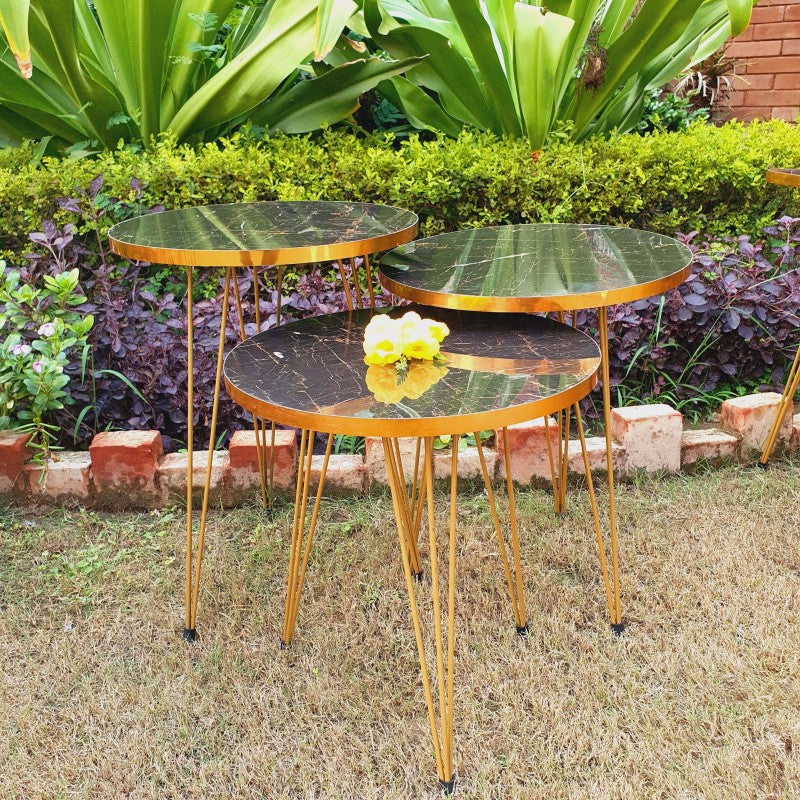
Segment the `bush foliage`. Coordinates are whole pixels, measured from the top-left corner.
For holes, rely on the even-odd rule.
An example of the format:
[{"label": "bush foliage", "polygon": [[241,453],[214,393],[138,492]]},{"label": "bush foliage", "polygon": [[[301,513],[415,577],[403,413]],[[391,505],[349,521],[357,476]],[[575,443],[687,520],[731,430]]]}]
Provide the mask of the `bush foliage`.
[{"label": "bush foliage", "polygon": [[[794,220],[773,221],[784,214],[798,215],[796,194],[764,184],[766,166],[800,164],[800,128],[776,122],[692,127],[686,132],[619,136],[578,145],[560,140],[536,160],[523,142],[466,132],[456,140],[412,138],[402,143],[330,132],[314,137],[277,137],[266,142],[240,137],[195,149],[164,139],[145,152],[124,149],[89,160],[38,159],[33,146],[0,152],[0,253],[33,285],[41,276],[79,267],[87,301],[80,310],[95,317],[87,379],[80,381],[81,365],[72,364],[71,405],[53,414],[64,444],[84,441],[103,428],[158,428],[177,444],[185,440],[185,282],[181,269],[132,265],[108,253],[107,227],[121,219],[165,207],[265,199],[358,199],[402,205],[420,214],[422,235],[463,227],[529,221],[572,221],[630,225],[682,236],[698,248],[691,280],[668,296],[612,309],[612,381],[621,404],[662,398],[694,416],[706,413],[726,397],[762,386],[779,386],[797,338],[800,276],[788,273],[800,266],[800,245]],[[199,325],[196,343],[196,424],[202,441],[210,412],[220,299],[218,271],[198,275],[195,299]],[[344,308],[344,299],[335,279],[314,271],[292,277],[283,294],[287,317],[300,317]],[[219,426],[228,432],[247,424],[242,412],[224,397]],[[276,296],[265,282],[261,294],[263,318],[274,316]],[[234,314],[228,333],[229,345],[239,337]],[[251,320],[252,307],[246,300],[244,313]],[[591,316],[583,313],[581,321],[591,327]]]},{"label": "bush foliage", "polygon": [[577,144],[557,139],[538,159],[523,140],[502,139],[490,134],[464,132],[457,140],[412,138],[399,144],[388,137],[357,138],[349,132],[330,131],[318,136],[278,137],[262,141],[241,136],[195,148],[164,138],[147,151],[124,149],[81,160],[37,158],[33,147],[0,151],[0,255],[13,264],[28,248],[28,234],[49,218],[59,225],[77,221],[68,209],[59,208],[58,197],[72,196],[100,173],[106,181],[102,197],[119,198],[121,205],[97,220],[77,219],[81,234],[93,228],[102,236],[115,220],[157,203],[169,208],[200,204],[275,199],[366,200],[404,206],[420,214],[422,235],[463,227],[531,221],[568,221],[631,225],[669,234],[697,230],[712,234],[754,234],[778,216],[797,210],[792,192],[765,185],[764,172],[769,165],[792,166],[800,163],[800,129],[780,121],[746,124],[733,122],[719,128],[695,124],[687,132],[621,135]]}]

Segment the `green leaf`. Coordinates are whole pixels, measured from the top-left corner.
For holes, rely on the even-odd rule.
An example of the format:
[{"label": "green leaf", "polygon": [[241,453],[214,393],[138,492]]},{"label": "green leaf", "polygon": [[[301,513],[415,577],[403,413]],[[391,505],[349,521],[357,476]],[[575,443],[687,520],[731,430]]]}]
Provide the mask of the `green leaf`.
[{"label": "green leaf", "polygon": [[697,0],[674,0],[668,3],[661,0],[646,0],[626,30],[609,46],[605,55],[605,76],[599,87],[591,89],[582,88],[576,94],[572,104],[570,115],[575,120],[576,128],[581,129],[587,126],[618,87],[625,85],[634,74],[646,65],[653,55],[670,47],[685,33],[688,23],[694,16],[697,6]]},{"label": "green leaf", "polygon": [[558,82],[558,70],[574,24],[572,19],[550,12],[545,14],[542,8],[517,4],[514,9],[515,28],[514,51],[517,91],[526,133],[533,149],[540,149],[545,143],[554,115]]},{"label": "green leaf", "polygon": [[480,7],[478,0],[451,0],[450,5],[452,13],[459,26],[477,67],[485,84],[490,105],[503,133],[520,135],[522,131],[510,83],[510,75],[506,73],[492,31]]},{"label": "green leaf", "polygon": [[397,108],[401,109],[412,125],[417,128],[441,131],[455,138],[463,127],[463,123],[447,114],[435,100],[421,88],[406,78],[398,76],[378,84],[378,91],[389,99]]},{"label": "green leaf", "polygon": [[726,0],[728,11],[730,18],[730,34],[735,37],[743,33],[748,26],[752,15],[753,0]]},{"label": "green leaf", "polygon": [[169,127],[180,138],[192,130],[201,130],[221,124],[253,109],[276,89],[295,70],[298,63],[310,55],[314,46],[316,15],[316,3],[311,0],[275,0],[269,15],[269,23],[247,47],[200,88],[179,108]]},{"label": "green leaf", "polygon": [[333,69],[317,79],[301,81],[280,97],[266,106],[256,121],[287,133],[297,133],[316,129],[352,114],[358,107],[357,96],[378,85],[381,81],[404,72],[420,63],[423,59],[413,58],[402,61],[384,61],[377,58],[352,62]]},{"label": "green leaf", "polygon": [[[492,110],[490,102],[478,76],[464,56],[451,46],[447,38],[434,30],[411,25],[396,28],[382,36],[375,27],[370,28],[377,43],[395,57],[401,59],[428,56],[411,74],[410,80],[435,92],[446,114],[462,122],[487,130],[502,132]],[[375,14],[366,14],[368,24],[375,25]]]},{"label": "green leaf", "polygon": [[119,380],[142,401],[147,402],[146,398],[142,394],[130,380],[123,374],[113,369],[107,368],[96,371],[98,376],[105,374],[114,376]]},{"label": "green leaf", "polygon": [[28,21],[30,0],[0,0],[0,25],[12,52],[17,62],[21,76],[27,79],[32,77],[31,50],[28,32]]},{"label": "green leaf", "polygon": [[337,42],[347,22],[358,9],[357,4],[351,0],[319,0],[315,26],[314,61],[320,61],[327,55]]}]

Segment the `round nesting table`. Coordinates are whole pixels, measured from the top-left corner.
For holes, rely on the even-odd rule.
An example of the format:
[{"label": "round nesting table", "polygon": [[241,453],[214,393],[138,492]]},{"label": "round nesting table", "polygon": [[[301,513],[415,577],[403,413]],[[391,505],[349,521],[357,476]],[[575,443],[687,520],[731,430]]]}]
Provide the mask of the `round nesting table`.
[{"label": "round nesting table", "polygon": [[[532,315],[494,315],[436,309],[419,309],[421,313],[446,323],[451,332],[442,344],[442,362],[412,362],[404,379],[392,365],[366,367],[362,345],[365,327],[374,313],[403,314],[407,308],[377,312],[365,310],[316,317],[265,331],[236,346],[224,360],[225,386],[235,401],[254,414],[301,428],[294,516],[292,528],[282,642],[285,647],[292,639],[315,530],[334,433],[381,437],[436,760],[439,781],[445,790],[452,791],[454,778],[453,755],[457,473],[460,435],[494,427],[502,441],[509,506],[507,532],[501,523],[491,479],[479,437],[475,438],[517,633],[527,633],[518,530],[506,426],[555,412],[585,396],[596,383],[601,354],[593,340],[570,326]],[[433,443],[438,435],[451,435],[449,537],[447,547],[447,568],[440,571],[433,503]],[[427,519],[434,650],[430,663],[425,651],[415,582],[424,583],[416,532]],[[329,434],[314,500],[309,500],[314,432]],[[411,437],[417,440],[413,469],[404,467],[398,437]],[[429,675],[435,671],[437,703]],[[446,603],[446,626],[441,614]],[[508,557],[507,536],[513,556]]]},{"label": "round nesting table", "polygon": [[[609,532],[612,566],[609,612],[613,631],[618,634],[623,630],[619,576],[610,411],[609,355],[607,306],[646,298],[678,286],[688,275],[692,256],[689,248],[671,238],[659,234],[622,227],[573,224],[522,224],[463,230],[409,242],[384,255],[378,275],[382,285],[396,296],[432,306],[487,312],[557,312],[562,321],[564,312],[596,308],[600,341],[609,500]],[[558,439],[558,458],[551,458],[552,481],[557,512],[565,509],[570,408],[557,417]],[[596,531],[600,535],[599,513],[591,493],[592,509]],[[579,431],[583,429],[578,403],[572,405]],[[586,458],[584,438],[581,434],[582,450]]]},{"label": "round nesting table", "polygon": [[[208,509],[222,367],[230,298],[233,293],[241,339],[246,338],[237,268],[252,270],[256,329],[260,331],[259,269],[267,266],[275,268],[277,296],[276,324],[280,324],[282,282],[285,266],[326,261],[336,261],[349,308],[365,305],[374,306],[374,290],[369,256],[412,240],[417,232],[417,215],[403,209],[370,203],[311,201],[226,204],[186,208],[141,216],[115,225],[109,232],[112,251],[126,258],[185,267],[187,279],[187,524],[184,639],[195,640],[199,585]],[[194,344],[193,267],[223,267],[224,285],[208,451],[196,548],[193,542],[192,502],[194,397],[193,354]],[[269,445],[263,419],[254,415],[254,431],[264,507],[271,505],[272,481],[272,455],[275,438],[275,422],[271,426]],[[361,290],[355,259],[363,258],[366,276],[366,293]]]},{"label": "round nesting table", "polygon": [[[799,346],[787,377],[783,393],[779,402],[775,419],[768,434],[759,462],[762,467],[767,467],[769,459],[774,448],[783,421],[789,409],[793,404],[795,395],[800,387],[800,348]],[[800,169],[787,169],[773,168],[767,170],[765,178],[768,183],[795,188],[800,188]]]}]

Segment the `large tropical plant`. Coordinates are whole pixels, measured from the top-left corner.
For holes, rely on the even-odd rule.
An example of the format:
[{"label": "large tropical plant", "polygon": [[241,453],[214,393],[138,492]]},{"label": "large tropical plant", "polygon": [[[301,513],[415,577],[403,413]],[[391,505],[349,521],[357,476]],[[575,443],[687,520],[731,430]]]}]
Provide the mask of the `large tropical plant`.
[{"label": "large tropical plant", "polygon": [[339,53],[332,67],[320,62],[336,45],[347,22],[358,7],[350,0],[148,0],[0,0],[0,145],[50,135],[68,144],[89,140],[111,148],[120,140],[148,142],[151,136],[170,129],[179,139],[216,136],[245,120],[290,132],[311,130],[346,117],[357,108],[359,94],[416,63],[417,59],[390,61],[360,56],[354,41],[346,59]]},{"label": "large tropical plant", "polygon": [[549,0],[545,6],[537,2],[508,0],[362,0],[364,20],[373,41],[395,58],[428,55],[428,59],[406,77],[392,77],[379,87],[418,127],[439,130],[455,135],[465,124],[496,133],[527,136],[535,149],[542,147],[555,122],[564,122],[576,139],[616,129],[629,130],[639,121],[649,89],[662,85],[718,48],[729,37],[746,29],[755,0]]}]

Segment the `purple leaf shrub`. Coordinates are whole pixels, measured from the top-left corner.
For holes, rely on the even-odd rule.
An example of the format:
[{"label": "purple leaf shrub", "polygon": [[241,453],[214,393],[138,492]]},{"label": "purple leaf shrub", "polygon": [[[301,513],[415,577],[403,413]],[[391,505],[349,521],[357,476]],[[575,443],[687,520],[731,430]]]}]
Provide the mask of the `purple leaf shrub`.
[{"label": "purple leaf shrub", "polygon": [[[693,417],[708,414],[726,397],[760,388],[781,389],[788,362],[800,341],[800,220],[784,217],[763,230],[761,237],[713,238],[694,233],[679,236],[694,252],[691,276],[682,286],[666,295],[609,308],[612,394],[615,403],[668,402]],[[91,337],[92,356],[86,364],[71,364],[69,390],[76,403],[54,414],[50,421],[61,426],[61,444],[87,443],[95,432],[109,428],[162,430],[168,450],[186,442],[186,377],[187,371],[185,274],[181,268],[167,269],[129,262],[111,255],[106,240],[95,232],[108,224],[147,211],[138,200],[142,185],[132,178],[133,203],[104,195],[101,175],[87,188],[59,201],[60,207],[75,213],[76,223],[89,222],[85,236],[72,223],[59,228],[49,221],[29,236],[34,246],[22,271],[24,280],[34,283],[43,275],[79,266],[88,302],[79,309],[96,317]],[[198,270],[195,279],[195,405],[196,447],[207,446],[211,411],[222,294],[222,270]],[[346,309],[345,297],[335,273],[313,269],[296,274],[283,288],[282,321]],[[263,329],[276,324],[275,270],[266,267],[260,274],[260,308]],[[217,436],[250,425],[249,416],[233,404],[222,389]],[[255,334],[252,274],[237,273],[247,336]],[[232,297],[225,346],[230,349],[239,339],[239,322]],[[578,312],[578,325],[597,332],[594,312]],[[599,409],[590,399],[585,404],[588,415],[596,417]],[[378,302],[389,303],[389,295],[381,294]]]},{"label": "purple leaf shrub", "polygon": [[[668,294],[609,308],[609,331],[612,396],[616,402],[668,402],[694,418],[714,410],[721,400],[749,391],[772,389],[781,391],[787,366],[800,342],[800,219],[784,217],[763,230],[762,239],[701,237],[697,232],[678,236],[695,254],[688,280]],[[578,324],[596,331],[595,313],[579,312]],[[590,415],[598,414],[590,402],[587,406]]]}]

